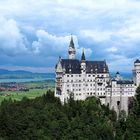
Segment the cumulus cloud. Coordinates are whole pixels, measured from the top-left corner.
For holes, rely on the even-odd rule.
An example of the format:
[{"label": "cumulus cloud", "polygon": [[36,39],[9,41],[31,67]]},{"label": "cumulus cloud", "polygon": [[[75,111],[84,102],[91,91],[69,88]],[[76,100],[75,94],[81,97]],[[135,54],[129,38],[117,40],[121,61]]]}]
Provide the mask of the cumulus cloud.
[{"label": "cumulus cloud", "polygon": [[[81,51],[85,48],[86,57],[99,60],[102,59],[106,59],[109,63],[112,68],[116,69],[122,67],[125,69],[130,70],[132,69],[130,63],[140,56],[139,46],[140,44],[140,22],[139,18],[140,12],[140,1],[136,0],[120,0],[122,1],[114,0],[81,0],[80,2],[75,0],[56,0],[51,1],[43,0],[38,1],[34,0],[30,0],[26,1],[22,0],[5,0],[0,2],[0,18],[0,28],[0,52],[9,56],[14,61],[10,61],[11,59],[7,59],[7,63],[17,64],[19,58],[15,57],[16,55],[21,54],[29,54],[28,59],[34,62],[29,65],[35,65],[34,61],[40,65],[47,67],[52,67],[55,65],[56,59],[59,55],[66,58],[67,56],[67,51],[70,39],[69,33],[74,33],[74,39],[78,57],[80,57]],[[44,60],[48,62],[46,66],[41,60]],[[30,63],[24,61],[23,66]],[[53,61],[49,61],[50,58],[54,58]],[[25,57],[21,55],[22,59]],[[126,62],[126,66],[124,63],[121,62]],[[128,59],[129,65],[127,62]]]},{"label": "cumulus cloud", "polygon": [[115,47],[109,47],[111,48],[107,48],[107,52],[116,52],[117,50],[117,48]]},{"label": "cumulus cloud", "polygon": [[[33,50],[33,52],[39,54],[39,53],[44,55],[47,56],[53,56],[51,55],[55,56],[62,55],[63,57],[67,57],[68,53],[68,48],[71,36],[67,35],[68,36],[58,36],[50,34],[46,31],[42,30],[38,30],[36,34],[38,39],[38,40],[33,42],[32,46]],[[73,38],[76,50],[78,55],[81,55],[83,48],[78,45],[78,41],[77,36],[73,35]],[[90,58],[90,56],[92,52],[93,51],[89,48],[85,48],[85,52],[88,58],[89,56]]]},{"label": "cumulus cloud", "polygon": [[12,19],[10,19],[8,20],[2,17],[0,17],[0,29],[1,27],[0,34],[0,53],[3,53],[7,55],[11,55],[22,54],[26,52],[27,52],[26,42],[26,38],[23,36],[18,27],[16,23],[17,22]]}]

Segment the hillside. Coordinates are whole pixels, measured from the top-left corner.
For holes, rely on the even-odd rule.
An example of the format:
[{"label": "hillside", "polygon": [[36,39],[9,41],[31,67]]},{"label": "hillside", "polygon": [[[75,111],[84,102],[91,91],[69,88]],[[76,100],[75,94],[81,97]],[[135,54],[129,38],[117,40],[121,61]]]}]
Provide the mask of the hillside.
[{"label": "hillside", "polygon": [[34,73],[27,71],[20,70],[12,71],[7,70],[3,69],[0,69],[0,79],[16,79],[31,78],[54,78],[55,74],[54,76],[54,73]]}]

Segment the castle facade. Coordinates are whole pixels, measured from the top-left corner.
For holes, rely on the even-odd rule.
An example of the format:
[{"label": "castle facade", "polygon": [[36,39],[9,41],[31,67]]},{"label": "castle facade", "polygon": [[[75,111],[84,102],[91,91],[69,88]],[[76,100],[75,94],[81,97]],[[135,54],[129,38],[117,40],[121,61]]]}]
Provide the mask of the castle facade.
[{"label": "castle facade", "polygon": [[134,64],[133,75],[133,81],[123,80],[120,76],[119,72],[117,72],[115,77],[113,79],[110,75],[109,69],[107,64],[105,60],[101,61],[94,61],[86,60],[85,54],[83,50],[80,60],[76,59],[76,50],[74,44],[72,36],[71,38],[68,50],[68,59],[62,59],[60,56],[57,65],[56,63],[55,72],[56,72],[55,97],[61,98],[60,99],[62,103],[67,102],[71,95],[75,100],[84,100],[88,97],[94,96],[100,99],[101,103],[107,105],[109,105],[110,109],[114,109],[117,112],[124,110],[128,113],[128,109],[129,101],[135,94],[136,87],[140,84],[140,61],[136,60]]}]

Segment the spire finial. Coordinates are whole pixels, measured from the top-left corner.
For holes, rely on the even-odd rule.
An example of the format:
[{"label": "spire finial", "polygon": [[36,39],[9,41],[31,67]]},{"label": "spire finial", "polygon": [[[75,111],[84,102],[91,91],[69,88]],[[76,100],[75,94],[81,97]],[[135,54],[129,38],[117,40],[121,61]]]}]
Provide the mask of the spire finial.
[{"label": "spire finial", "polygon": [[73,37],[71,33],[71,38],[69,47],[76,48],[74,46]]},{"label": "spire finial", "polygon": [[86,61],[85,60],[85,58],[84,47],[83,49],[81,59],[82,60]]}]

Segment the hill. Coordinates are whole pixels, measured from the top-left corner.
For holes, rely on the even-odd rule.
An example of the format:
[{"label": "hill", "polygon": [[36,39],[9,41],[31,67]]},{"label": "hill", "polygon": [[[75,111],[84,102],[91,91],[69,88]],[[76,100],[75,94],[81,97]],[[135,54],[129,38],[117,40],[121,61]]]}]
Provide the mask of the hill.
[{"label": "hill", "polygon": [[34,78],[52,78],[52,80],[55,76],[54,73],[35,73],[27,71],[21,70],[11,71],[3,69],[0,69],[0,79],[20,79],[31,78],[29,79]]}]

